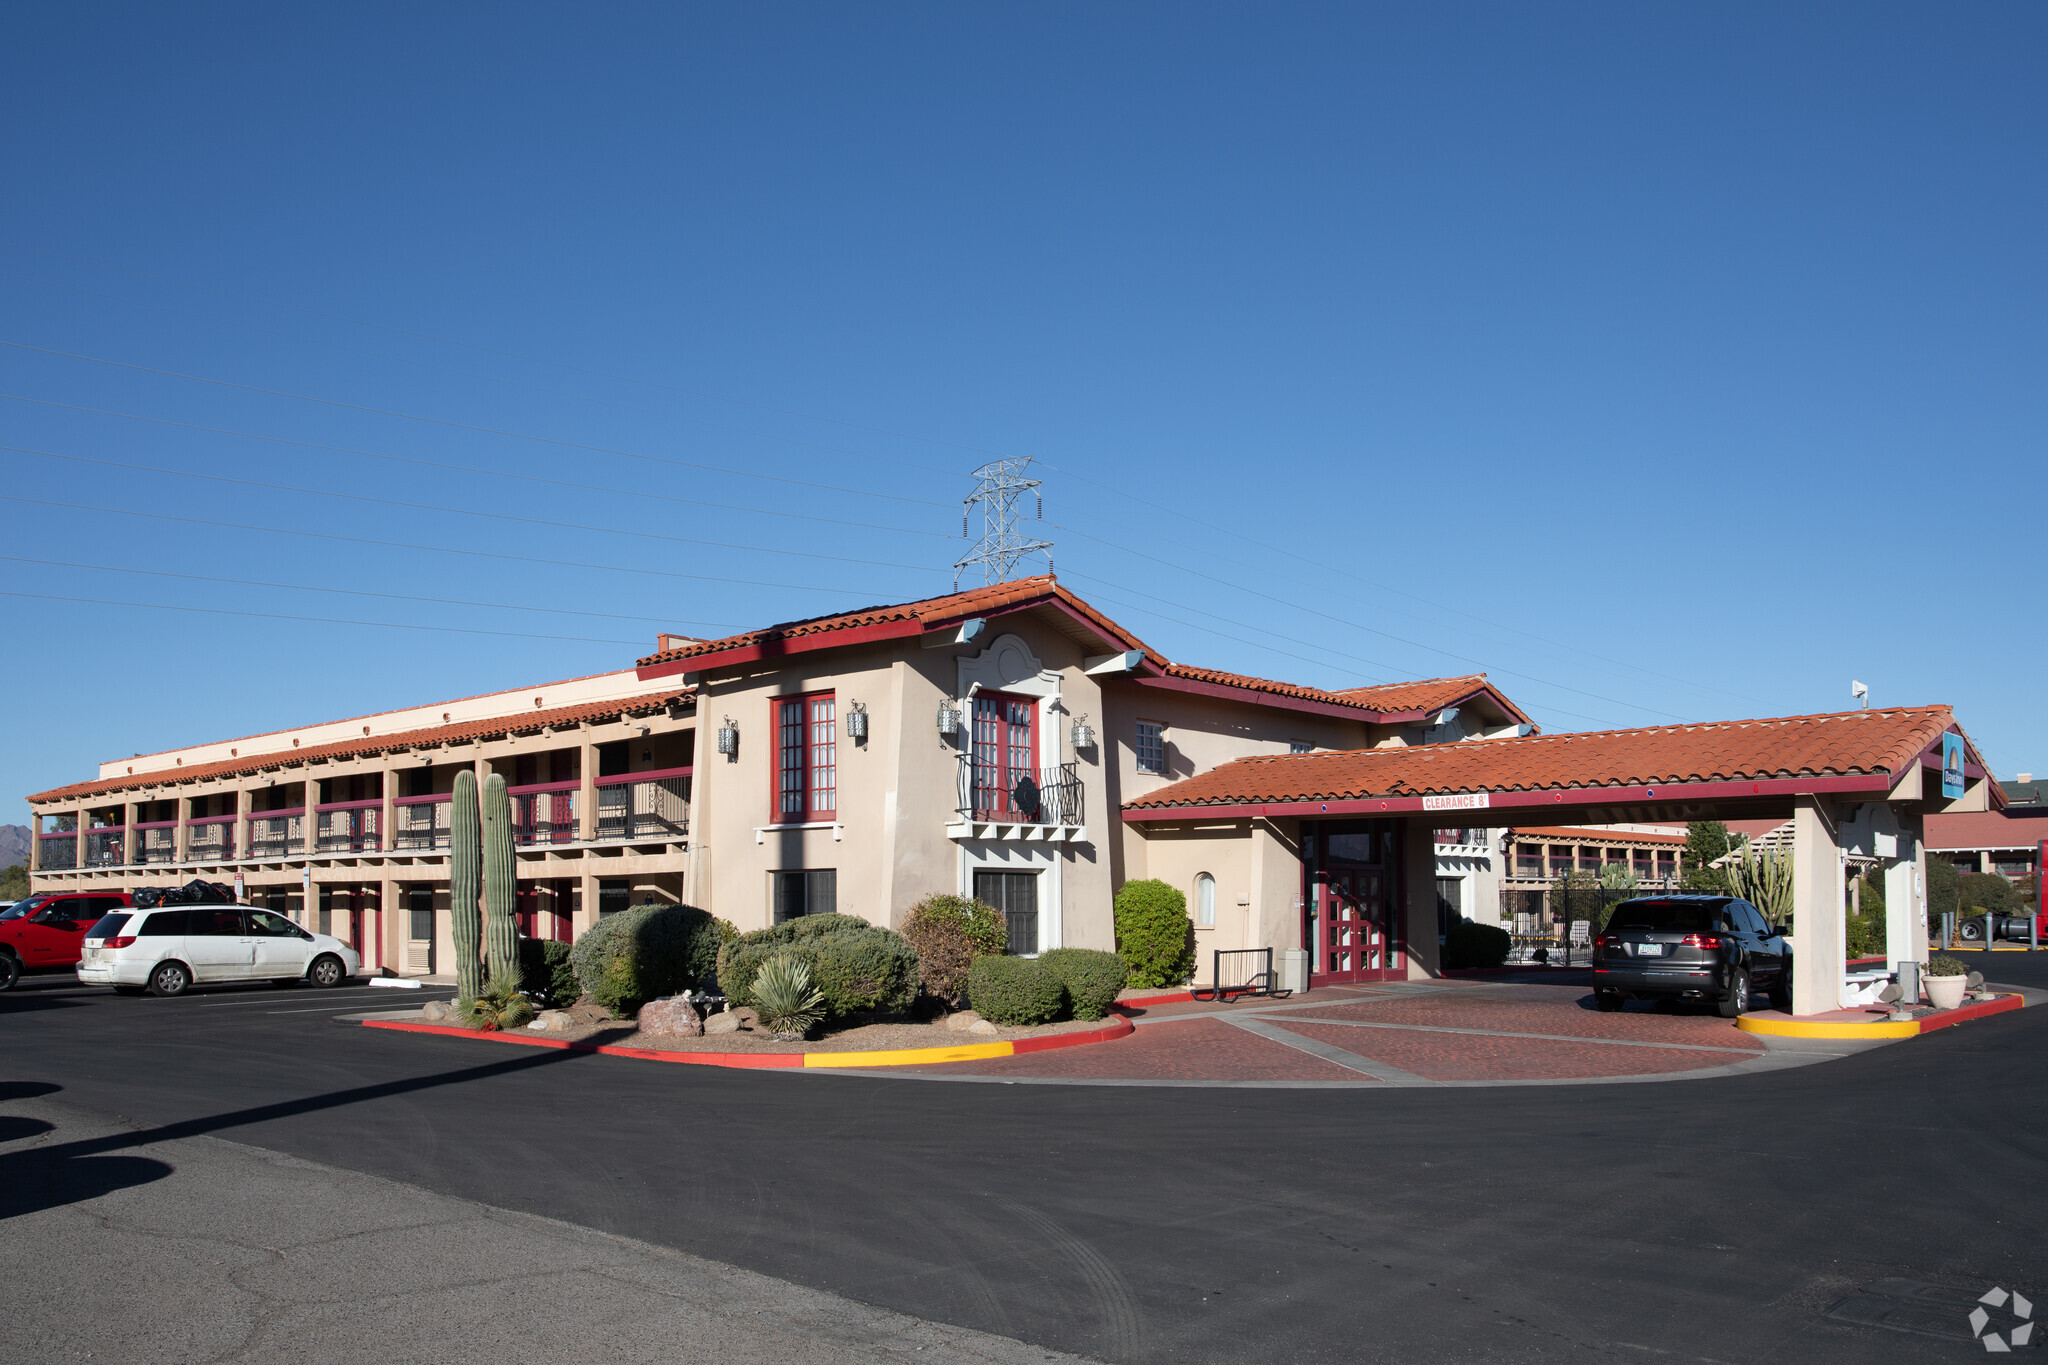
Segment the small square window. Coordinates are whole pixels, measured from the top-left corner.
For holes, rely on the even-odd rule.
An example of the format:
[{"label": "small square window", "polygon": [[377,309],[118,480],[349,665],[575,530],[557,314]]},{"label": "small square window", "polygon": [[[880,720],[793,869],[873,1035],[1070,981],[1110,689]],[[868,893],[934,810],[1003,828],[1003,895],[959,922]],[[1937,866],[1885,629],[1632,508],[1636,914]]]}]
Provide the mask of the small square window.
[{"label": "small square window", "polygon": [[1141,720],[1136,722],[1135,750],[1138,771],[1164,775],[1166,770],[1163,724]]},{"label": "small square window", "polygon": [[770,873],[773,922],[778,924],[798,916],[836,913],[836,868],[777,871]]},{"label": "small square window", "polygon": [[1315,746],[1312,742],[1296,740],[1289,740],[1289,754],[1303,754],[1315,752]]}]

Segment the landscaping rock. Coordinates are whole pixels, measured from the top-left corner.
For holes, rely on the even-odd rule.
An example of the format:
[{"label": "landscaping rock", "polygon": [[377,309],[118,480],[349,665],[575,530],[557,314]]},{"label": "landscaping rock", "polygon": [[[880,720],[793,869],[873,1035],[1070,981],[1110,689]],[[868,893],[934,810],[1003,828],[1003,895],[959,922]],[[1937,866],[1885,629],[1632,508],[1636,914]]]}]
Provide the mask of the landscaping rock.
[{"label": "landscaping rock", "polygon": [[971,1031],[976,1023],[982,1022],[982,1017],[976,1011],[969,1009],[948,1014],[943,1021],[943,1027],[950,1031]]},{"label": "landscaping rock", "polygon": [[450,1002],[438,1000],[430,1000],[422,1008],[422,1016],[425,1021],[438,1023],[445,1021],[450,1011]]},{"label": "landscaping rock", "polygon": [[568,1010],[552,1009],[540,1011],[535,1021],[541,1025],[541,1031],[554,1032],[565,1032],[575,1027],[575,1022]]},{"label": "landscaping rock", "polygon": [[681,1037],[703,1036],[704,1027],[694,1005],[684,997],[677,996],[648,1002],[639,1009],[637,1020],[638,1029],[642,1033]]},{"label": "landscaping rock", "polygon": [[733,1012],[722,1012],[711,1016],[703,1022],[703,1034],[708,1035],[738,1033],[741,1027],[740,1021]]},{"label": "landscaping rock", "polygon": [[966,1030],[971,1033],[981,1035],[993,1035],[999,1032],[998,1027],[988,1020],[983,1018],[977,1018]]},{"label": "landscaping rock", "polygon": [[730,1011],[736,1020],[741,1031],[750,1031],[759,1028],[759,1019],[755,1010],[750,1007],[742,1006]]}]

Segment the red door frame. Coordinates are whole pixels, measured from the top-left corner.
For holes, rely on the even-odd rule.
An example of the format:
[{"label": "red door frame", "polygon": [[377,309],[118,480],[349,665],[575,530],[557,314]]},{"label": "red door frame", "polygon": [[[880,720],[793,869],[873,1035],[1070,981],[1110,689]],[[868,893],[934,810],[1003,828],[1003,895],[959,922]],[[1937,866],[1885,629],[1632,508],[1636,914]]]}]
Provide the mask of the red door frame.
[{"label": "red door frame", "polygon": [[[1393,821],[1391,844],[1380,864],[1304,867],[1302,942],[1309,951],[1309,986],[1372,981],[1400,981],[1408,978],[1409,950],[1405,932],[1407,895],[1405,822]],[[1332,912],[1345,884],[1365,883],[1369,878],[1378,880],[1378,912],[1337,918]],[[1332,969],[1332,952],[1352,954],[1348,964]],[[1353,942],[1332,942],[1349,928]],[[1322,860],[1327,857],[1327,839],[1318,839]],[[1365,955],[1375,951],[1380,955],[1370,966]],[[1378,839],[1385,831],[1373,832]]]},{"label": "red door frame", "polygon": [[[976,780],[972,798],[976,815],[997,817],[1013,813],[1011,797],[1019,780],[1027,776],[1036,781],[1038,769],[1038,699],[1026,696],[994,691],[976,691],[970,710],[970,752],[977,780],[985,770],[992,774],[993,788],[984,788]],[[1013,705],[1023,712],[1021,744],[1014,712],[1008,710]],[[995,799],[984,807],[983,791],[993,790]],[[983,751],[990,751],[995,762],[984,765]],[[990,725],[992,732],[984,738],[982,726]]]}]

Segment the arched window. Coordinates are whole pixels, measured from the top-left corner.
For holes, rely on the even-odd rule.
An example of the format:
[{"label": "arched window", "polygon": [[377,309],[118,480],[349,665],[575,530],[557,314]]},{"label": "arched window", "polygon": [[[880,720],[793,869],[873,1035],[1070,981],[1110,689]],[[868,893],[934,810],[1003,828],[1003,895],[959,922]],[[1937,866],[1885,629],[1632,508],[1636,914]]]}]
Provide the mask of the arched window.
[{"label": "arched window", "polygon": [[1199,927],[1213,927],[1215,923],[1216,901],[1216,890],[1214,878],[1205,872],[1198,875],[1196,882],[1197,915],[1196,922]]}]

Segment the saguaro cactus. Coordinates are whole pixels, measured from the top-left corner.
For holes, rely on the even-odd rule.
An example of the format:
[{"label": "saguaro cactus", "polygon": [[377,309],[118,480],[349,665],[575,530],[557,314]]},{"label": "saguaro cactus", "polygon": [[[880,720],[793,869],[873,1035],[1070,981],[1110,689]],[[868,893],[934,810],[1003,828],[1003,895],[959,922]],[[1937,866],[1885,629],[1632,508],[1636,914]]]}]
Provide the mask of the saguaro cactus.
[{"label": "saguaro cactus", "polygon": [[481,815],[483,888],[489,977],[492,987],[518,989],[520,982],[519,954],[514,913],[516,887],[511,802],[504,777],[493,773],[484,782]]},{"label": "saguaro cactus", "polygon": [[484,968],[481,953],[482,925],[478,899],[481,864],[480,820],[474,772],[465,769],[456,775],[451,806],[450,883],[451,921],[460,999],[476,999],[484,990]]}]

